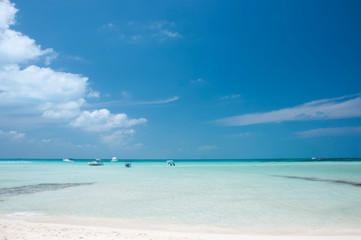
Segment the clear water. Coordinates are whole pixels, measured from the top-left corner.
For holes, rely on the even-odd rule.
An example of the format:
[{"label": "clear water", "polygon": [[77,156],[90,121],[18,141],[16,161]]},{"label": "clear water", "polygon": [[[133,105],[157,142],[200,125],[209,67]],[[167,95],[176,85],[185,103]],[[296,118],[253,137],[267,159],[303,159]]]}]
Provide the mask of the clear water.
[{"label": "clear water", "polygon": [[[175,161],[176,167],[168,167],[165,161],[132,161],[132,168],[124,168],[124,162],[105,162],[104,166],[94,167],[88,166],[86,160],[70,163],[59,160],[0,160],[0,214],[38,214],[56,216],[72,216],[119,219],[142,223],[165,224],[178,224],[239,231],[289,231],[311,232],[321,230],[355,230],[361,228],[361,187],[355,184],[361,182],[361,162],[325,161],[188,161]],[[90,183],[85,186],[79,183]],[[288,178],[296,176],[301,178]]]}]

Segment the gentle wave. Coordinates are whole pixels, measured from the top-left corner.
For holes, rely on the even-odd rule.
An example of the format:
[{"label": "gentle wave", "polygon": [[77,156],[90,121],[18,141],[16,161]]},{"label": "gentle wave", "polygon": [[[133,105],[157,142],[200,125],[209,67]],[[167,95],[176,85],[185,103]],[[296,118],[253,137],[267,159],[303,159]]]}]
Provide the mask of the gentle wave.
[{"label": "gentle wave", "polygon": [[29,212],[25,211],[27,212],[17,212],[6,214],[6,216],[12,217],[16,217],[31,216],[38,216],[45,215],[44,213],[34,212]]},{"label": "gentle wave", "polygon": [[0,161],[0,163],[9,164],[20,164],[27,163],[25,164],[29,163],[33,163],[30,161]]}]

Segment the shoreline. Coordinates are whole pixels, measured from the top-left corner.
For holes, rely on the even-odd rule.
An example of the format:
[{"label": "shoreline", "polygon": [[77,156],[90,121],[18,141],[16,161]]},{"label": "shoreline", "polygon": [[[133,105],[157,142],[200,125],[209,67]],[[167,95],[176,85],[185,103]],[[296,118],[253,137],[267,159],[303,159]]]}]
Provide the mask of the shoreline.
[{"label": "shoreline", "polygon": [[13,217],[13,216],[0,215],[0,240],[22,239],[27,240],[44,239],[50,239],[54,240],[63,239],[75,240],[76,239],[87,239],[91,240],[104,239],[116,239],[143,240],[147,239],[160,240],[219,240],[259,240],[263,239],[276,240],[284,240],[288,239],[295,240],[304,240],[308,239],[323,240],[352,240],[361,239],[361,231],[350,231],[350,229],[339,230],[333,233],[319,232],[300,233],[282,232],[274,232],[266,233],[262,232],[222,233],[216,230],[210,231],[206,228],[186,228],[182,226],[178,228],[171,227],[167,229],[163,226],[149,225],[141,227],[125,221],[120,221],[112,222],[112,219],[104,219],[98,220],[94,218],[66,217],[40,216]]}]

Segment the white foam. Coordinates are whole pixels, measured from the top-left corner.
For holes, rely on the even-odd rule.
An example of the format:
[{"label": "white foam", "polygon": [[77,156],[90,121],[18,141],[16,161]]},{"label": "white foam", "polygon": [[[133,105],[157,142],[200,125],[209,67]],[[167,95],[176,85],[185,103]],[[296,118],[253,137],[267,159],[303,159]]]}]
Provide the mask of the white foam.
[{"label": "white foam", "polygon": [[29,163],[33,163],[30,161],[0,161],[0,163],[9,164],[15,164],[13,163],[17,164],[15,163],[19,164],[22,164],[27,163],[25,164]]},{"label": "white foam", "polygon": [[6,214],[6,216],[15,217],[34,216],[38,216],[45,215],[45,214],[37,212],[29,212],[25,211],[23,212],[17,212]]}]

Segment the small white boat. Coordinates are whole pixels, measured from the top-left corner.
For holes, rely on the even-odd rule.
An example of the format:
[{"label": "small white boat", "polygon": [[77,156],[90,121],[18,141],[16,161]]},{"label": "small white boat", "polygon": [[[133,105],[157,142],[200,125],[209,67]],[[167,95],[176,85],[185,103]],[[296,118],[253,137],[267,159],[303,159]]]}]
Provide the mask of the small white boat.
[{"label": "small white boat", "polygon": [[75,161],[71,158],[64,158],[63,161],[66,162],[73,162]]},{"label": "small white boat", "polygon": [[88,161],[88,165],[93,166],[103,166],[104,165],[102,161],[101,160],[97,158],[96,160],[89,162]]},{"label": "small white boat", "polygon": [[173,160],[167,160],[167,164],[170,166],[175,166],[175,164]]},{"label": "small white boat", "polygon": [[111,162],[114,162],[119,160],[115,157],[114,156],[111,160]]}]

